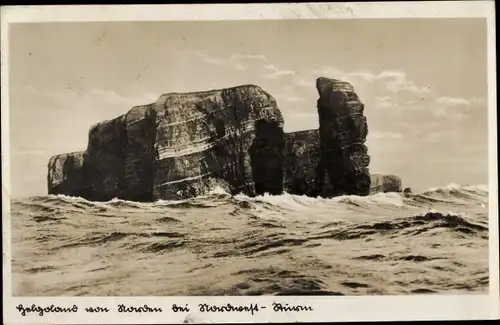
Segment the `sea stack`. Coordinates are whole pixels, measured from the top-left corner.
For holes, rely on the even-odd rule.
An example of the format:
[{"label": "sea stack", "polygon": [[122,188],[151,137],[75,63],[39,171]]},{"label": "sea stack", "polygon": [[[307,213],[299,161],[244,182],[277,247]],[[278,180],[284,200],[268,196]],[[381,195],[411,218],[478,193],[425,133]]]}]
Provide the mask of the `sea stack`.
[{"label": "sea stack", "polygon": [[[282,193],[284,149],[283,119],[274,98],[259,87],[252,84],[226,89],[192,93],[172,93],[163,95],[153,104],[134,107],[126,114],[109,121],[99,123],[91,127],[87,150],[70,159],[65,154],[52,157],[49,164],[48,194],[62,194],[79,195],[91,200],[109,200],[115,197],[136,201],[153,201],[159,199],[176,199],[192,197],[206,193],[215,185],[221,186],[231,193],[244,193],[250,195]],[[64,183],[61,179],[72,179]]]},{"label": "sea stack", "polygon": [[49,194],[64,194],[70,196],[75,196],[86,197],[86,194],[83,190],[82,184],[84,184],[83,173],[82,171],[84,159],[84,152],[74,152],[72,153],[67,153],[58,155],[51,157],[48,163],[48,173],[47,177],[48,189]]},{"label": "sea stack", "polygon": [[392,192],[396,192],[400,193],[403,191],[402,186],[402,181],[400,177],[394,175],[390,175],[372,174],[371,177],[371,194],[382,192],[383,193]]},{"label": "sea stack", "polygon": [[318,101],[319,129],[283,133],[283,118],[275,99],[256,84],[202,92],[164,94],[154,103],[134,107],[125,114],[108,121],[99,122],[90,128],[87,149],[81,152],[53,156],[48,163],[48,194],[63,194],[77,196],[96,201],[105,201],[115,198],[145,202],[161,199],[170,200],[190,198],[205,194],[218,185],[231,194],[241,193],[252,196],[265,194],[278,195],[284,191],[299,195],[331,197],[345,194],[366,195],[370,192],[369,158],[365,144],[367,132],[366,119],[363,115],[363,106],[350,83],[318,77],[316,85],[320,97]]},{"label": "sea stack", "polygon": [[317,103],[319,118],[319,131],[321,147],[321,159],[320,163],[325,171],[326,182],[331,184],[330,188],[325,187],[324,196],[329,197],[344,195],[368,195],[370,191],[370,185],[371,181],[368,167],[370,162],[370,158],[365,143],[368,131],[366,116],[363,116],[364,106],[360,101],[351,84],[338,80],[321,77],[316,80],[316,86],[319,96]]}]

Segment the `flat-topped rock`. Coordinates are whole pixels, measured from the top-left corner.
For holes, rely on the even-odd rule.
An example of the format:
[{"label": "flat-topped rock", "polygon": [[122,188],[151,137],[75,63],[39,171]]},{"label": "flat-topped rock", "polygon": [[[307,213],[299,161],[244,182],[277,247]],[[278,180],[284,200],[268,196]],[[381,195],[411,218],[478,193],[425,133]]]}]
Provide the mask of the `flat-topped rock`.
[{"label": "flat-topped rock", "polygon": [[114,198],[136,201],[152,201],[160,199],[183,199],[205,194],[215,186],[219,186],[232,194],[242,193],[251,196],[267,193],[280,194],[284,191],[300,195],[332,197],[345,194],[366,195],[370,192],[369,158],[365,144],[367,125],[363,112],[364,107],[351,84],[339,80],[320,77],[316,81],[319,98],[317,105],[320,129],[283,133],[283,117],[274,98],[257,85],[245,85],[224,89],[187,93],[166,93],[153,103],[134,107],[126,113],[111,120],[97,123],[90,128],[87,149],[83,152],[53,156],[49,162],[48,183],[49,193],[81,196],[90,200],[105,201]]},{"label": "flat-topped rock", "polygon": [[[283,118],[274,98],[255,84],[225,89],[190,93],[171,93],[162,95],[155,103],[135,107],[125,114],[114,119],[96,124],[90,130],[87,150],[83,154],[82,173],[85,177],[84,191],[85,197],[94,200],[108,200],[114,197],[137,201],[150,201],[160,199],[178,199],[196,196],[207,192],[215,184],[222,186],[232,193],[244,193],[250,195],[267,193],[278,194],[283,191],[283,151],[284,147]],[[49,183],[49,188],[55,187]]]},{"label": "flat-topped rock", "polygon": [[[396,192],[400,193],[403,192],[402,185],[402,181],[400,177],[394,175],[390,175],[372,174],[371,177],[371,194],[380,192],[384,193],[391,192]],[[410,192],[411,194],[411,189]]]},{"label": "flat-topped rock", "polygon": [[66,153],[53,156],[49,159],[48,166],[48,173],[47,177],[48,189],[48,194],[63,194],[71,196],[85,196],[84,190],[85,191],[83,174],[82,170],[84,161],[84,152],[74,152],[72,153]]}]

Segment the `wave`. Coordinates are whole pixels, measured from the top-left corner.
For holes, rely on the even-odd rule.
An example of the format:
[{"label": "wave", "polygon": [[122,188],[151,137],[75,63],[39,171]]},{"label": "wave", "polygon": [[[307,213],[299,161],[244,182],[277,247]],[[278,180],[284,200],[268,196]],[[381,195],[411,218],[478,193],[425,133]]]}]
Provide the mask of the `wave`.
[{"label": "wave", "polygon": [[432,187],[428,190],[425,192],[437,192],[441,191],[462,190],[471,191],[488,192],[489,190],[489,186],[485,184],[467,185],[468,184],[462,185],[454,183],[451,183],[447,185],[442,187]]},{"label": "wave", "polygon": [[[376,294],[389,294],[484,290],[488,280],[487,256],[488,234],[488,190],[486,186],[450,185],[415,194],[379,193],[368,196],[343,196],[332,198],[310,197],[286,193],[275,196],[266,194],[254,197],[230,194],[222,188],[214,188],[205,195],[190,199],[144,203],[115,199],[105,202],[94,202],[81,198],[58,195],[39,196],[12,201],[12,241],[17,250],[13,265],[18,284],[34,275],[38,281],[47,281],[42,287],[17,287],[17,294],[70,295],[90,295],[109,294],[111,287],[114,295],[187,295]],[[117,281],[130,276],[134,286],[116,286]],[[88,272],[99,276],[99,281],[81,282]],[[60,284],[60,272],[67,274],[65,283]]]},{"label": "wave", "polygon": [[103,202],[90,201],[83,198],[64,195],[56,195],[38,196],[12,201],[14,205],[31,209],[40,212],[55,212],[58,206],[70,207],[81,210],[96,209],[102,212],[108,209],[137,209],[154,207],[179,208],[209,208],[218,206],[222,204],[236,204],[243,207],[254,207],[259,206],[264,209],[281,209],[299,211],[313,207],[318,208],[335,206],[346,206],[355,209],[369,209],[374,207],[389,208],[402,208],[406,206],[432,206],[437,204],[460,205],[475,203],[484,206],[488,203],[488,185],[464,185],[450,184],[443,187],[433,188],[418,194],[388,193],[378,193],[367,196],[360,196],[348,195],[331,198],[311,197],[286,193],[279,195],[272,195],[266,194],[254,197],[250,197],[243,194],[232,195],[220,187],[216,187],[203,196],[181,200],[159,200],[155,202],[148,203],[129,201],[115,198],[109,201]]}]

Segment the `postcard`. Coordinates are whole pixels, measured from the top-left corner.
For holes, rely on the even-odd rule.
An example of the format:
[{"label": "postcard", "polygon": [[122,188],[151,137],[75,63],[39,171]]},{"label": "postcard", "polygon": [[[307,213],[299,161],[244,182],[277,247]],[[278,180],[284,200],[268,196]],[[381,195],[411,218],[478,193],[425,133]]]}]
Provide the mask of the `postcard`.
[{"label": "postcard", "polygon": [[2,6],[2,194],[4,315],[6,324],[244,323],[486,319],[499,318],[497,127],[494,1],[420,2],[87,6]]}]

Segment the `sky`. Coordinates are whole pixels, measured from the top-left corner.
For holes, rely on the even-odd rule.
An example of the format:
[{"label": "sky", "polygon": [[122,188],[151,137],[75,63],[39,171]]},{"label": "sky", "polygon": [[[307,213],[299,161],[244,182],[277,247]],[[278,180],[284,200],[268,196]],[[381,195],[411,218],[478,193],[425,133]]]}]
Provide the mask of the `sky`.
[{"label": "sky", "polygon": [[255,83],[275,97],[284,116],[286,132],[318,128],[316,78],[322,76],[351,82],[365,107],[369,131],[367,142],[371,173],[400,175],[404,186],[419,191],[451,183],[464,184],[486,184],[488,180],[487,81],[487,32],[485,19],[441,19],[380,19],[172,22],[59,23],[22,24],[10,25],[9,55],[11,194],[13,198],[47,194],[47,162],[53,154],[86,150],[89,127],[94,123],[124,114],[133,106],[152,103],[162,94],[170,92],[188,92],[222,88]]}]

